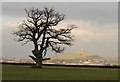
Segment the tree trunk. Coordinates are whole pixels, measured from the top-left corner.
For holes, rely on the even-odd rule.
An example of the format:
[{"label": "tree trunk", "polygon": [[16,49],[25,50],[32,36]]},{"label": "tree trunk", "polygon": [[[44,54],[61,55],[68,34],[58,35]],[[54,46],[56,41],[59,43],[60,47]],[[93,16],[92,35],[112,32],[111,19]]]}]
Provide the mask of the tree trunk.
[{"label": "tree trunk", "polygon": [[32,52],[35,57],[31,56],[33,57],[29,56],[36,62],[36,67],[41,68],[42,68],[42,56],[39,52],[38,50],[33,50]]},{"label": "tree trunk", "polygon": [[[38,67],[38,68],[42,68],[42,56],[40,57],[39,56],[36,58],[36,67]],[[39,54],[40,55],[40,54]]]},{"label": "tree trunk", "polygon": [[42,68],[42,61],[36,61],[36,67],[41,68]]}]

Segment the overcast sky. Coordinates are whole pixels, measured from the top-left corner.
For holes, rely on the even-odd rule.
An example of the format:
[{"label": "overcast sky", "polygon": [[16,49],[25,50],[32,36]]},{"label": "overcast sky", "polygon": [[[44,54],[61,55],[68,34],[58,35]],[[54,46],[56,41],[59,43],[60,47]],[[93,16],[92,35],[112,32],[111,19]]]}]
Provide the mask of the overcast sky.
[{"label": "overcast sky", "polygon": [[[79,27],[73,31],[72,32],[72,33],[75,37],[74,45],[70,47],[66,47],[66,49],[64,53],[61,54],[67,53],[78,52],[82,48],[91,52],[97,55],[111,57],[117,57],[118,55],[118,11],[118,3],[116,2],[76,2],[72,3],[68,2],[63,2],[55,3],[51,2],[47,3],[39,2],[30,2],[32,3],[24,2],[6,2],[8,3],[3,2],[2,5],[2,35],[3,33],[2,40],[3,56],[6,57],[12,57],[27,58],[30,53],[31,55],[32,46],[33,45],[29,43],[29,44],[22,46],[20,45],[23,43],[18,43],[13,40],[13,38],[15,38],[12,34],[11,36],[12,31],[15,31],[19,23],[21,23],[22,20],[25,20],[26,16],[24,9],[27,8],[27,9],[30,8],[34,7],[37,8],[42,9],[46,6],[47,7],[54,7],[55,10],[62,14],[64,14],[66,15],[65,20],[62,21],[58,27],[65,27],[69,24],[77,24],[75,25]],[[56,53],[51,53],[51,52],[47,55],[54,54]],[[1,27],[0,29],[1,31]]]}]

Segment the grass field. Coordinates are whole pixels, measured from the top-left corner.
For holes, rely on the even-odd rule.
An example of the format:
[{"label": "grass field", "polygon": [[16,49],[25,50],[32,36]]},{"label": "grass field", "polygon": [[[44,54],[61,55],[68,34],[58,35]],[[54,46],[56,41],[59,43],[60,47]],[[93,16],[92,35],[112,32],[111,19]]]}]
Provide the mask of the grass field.
[{"label": "grass field", "polygon": [[32,68],[29,66],[25,66],[9,65],[3,65],[2,68],[2,73],[3,71],[2,78],[4,80],[118,80],[118,69],[108,68],[88,68],[72,67],[64,67],[48,66],[43,66],[43,68],[42,69],[36,68]]}]

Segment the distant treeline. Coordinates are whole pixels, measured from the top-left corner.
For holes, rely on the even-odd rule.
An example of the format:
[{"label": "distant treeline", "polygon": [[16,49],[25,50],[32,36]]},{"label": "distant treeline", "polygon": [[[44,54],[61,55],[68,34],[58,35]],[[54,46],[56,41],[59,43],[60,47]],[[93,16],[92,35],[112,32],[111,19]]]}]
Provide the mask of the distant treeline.
[{"label": "distant treeline", "polygon": [[[57,66],[70,67],[84,67],[97,68],[120,68],[120,66],[115,66],[117,65],[113,66],[105,66],[91,65],[70,65],[56,64],[43,64],[43,66]],[[22,65],[35,66],[35,64],[33,63],[13,63],[1,62],[1,64],[14,65]]]}]

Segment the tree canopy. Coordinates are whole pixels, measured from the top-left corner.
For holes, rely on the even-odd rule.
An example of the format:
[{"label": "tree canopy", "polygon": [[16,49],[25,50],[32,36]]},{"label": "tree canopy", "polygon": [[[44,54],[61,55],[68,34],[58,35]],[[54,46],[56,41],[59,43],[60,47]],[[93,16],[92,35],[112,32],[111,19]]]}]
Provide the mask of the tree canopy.
[{"label": "tree canopy", "polygon": [[24,44],[28,44],[26,43],[31,42],[34,44],[34,49],[32,50],[33,56],[32,55],[28,56],[30,57],[36,62],[36,66],[41,66],[43,60],[46,60],[42,58],[47,55],[46,54],[46,53],[48,49],[50,49],[56,52],[56,53],[60,53],[60,52],[64,51],[65,44],[66,45],[71,46],[72,44],[73,39],[73,35],[71,35],[71,31],[75,28],[77,27],[74,25],[68,25],[68,27],[60,28],[57,27],[57,26],[60,22],[64,20],[65,15],[63,14],[61,14],[57,12],[52,8],[47,8],[46,6],[43,10],[39,10],[38,8],[25,9],[25,11],[27,15],[27,16],[26,20],[21,23],[18,27],[18,31],[14,31],[14,33],[12,33],[18,37],[18,42],[24,41]]}]

